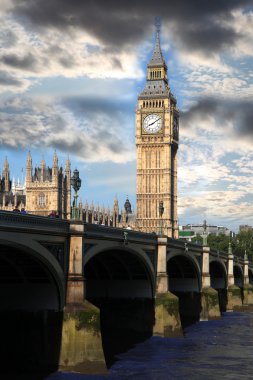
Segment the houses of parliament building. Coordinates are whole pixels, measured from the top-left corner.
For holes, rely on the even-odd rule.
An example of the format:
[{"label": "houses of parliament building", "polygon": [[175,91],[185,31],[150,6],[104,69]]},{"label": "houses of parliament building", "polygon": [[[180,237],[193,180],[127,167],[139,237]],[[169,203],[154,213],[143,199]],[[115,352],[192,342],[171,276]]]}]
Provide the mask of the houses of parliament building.
[{"label": "houses of parliament building", "polygon": [[32,157],[29,151],[27,158],[25,182],[21,184],[10,179],[10,172],[8,160],[5,158],[2,174],[0,178],[0,208],[3,210],[11,211],[15,208],[21,210],[22,208],[26,209],[28,213],[44,216],[48,216],[53,210],[58,214],[60,218],[70,218],[71,208],[71,187],[70,176],[71,178],[70,162],[69,158],[66,162],[65,170],[61,167],[58,166],[58,158],[56,152],[53,157],[52,167],[47,167],[43,158],[41,161],[40,166],[33,169],[32,161]]},{"label": "houses of parliament building", "polygon": [[[81,219],[87,222],[120,227],[128,226],[139,231],[148,232],[158,232],[160,227],[168,237],[178,238],[177,199],[177,155],[179,136],[179,113],[176,100],[170,89],[168,81],[168,70],[162,52],[160,44],[160,33],[157,29],[154,51],[147,67],[147,79],[143,90],[138,97],[136,112],[136,123],[135,128],[137,160],[136,185],[136,214],[133,215],[130,202],[126,199],[123,210],[120,210],[117,198],[115,198],[113,208],[105,210],[104,205],[95,207],[93,201],[90,207],[87,203],[83,206],[80,202],[79,206]],[[8,161],[5,159],[2,175],[0,179],[0,208],[4,210],[12,210],[15,205],[19,208],[24,207],[30,213],[41,215],[47,215],[54,209],[61,218],[71,218],[71,179],[70,160],[66,161],[65,169],[59,168],[57,154],[54,154],[51,168],[45,166],[45,161],[41,160],[40,167],[36,167],[33,171],[31,154],[29,152],[26,164],[26,176],[24,186],[11,181]],[[162,203],[163,214],[159,213],[159,207]]]}]

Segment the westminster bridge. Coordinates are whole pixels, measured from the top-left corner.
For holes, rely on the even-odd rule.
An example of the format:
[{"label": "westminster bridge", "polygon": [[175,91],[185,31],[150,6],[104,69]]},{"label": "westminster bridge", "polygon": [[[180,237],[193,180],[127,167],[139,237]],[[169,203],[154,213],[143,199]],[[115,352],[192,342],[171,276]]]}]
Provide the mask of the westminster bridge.
[{"label": "westminster bridge", "polygon": [[[26,357],[34,357],[29,363],[31,369],[39,366],[55,370],[59,365],[62,370],[85,372],[84,364],[95,362],[95,367],[98,372],[103,372],[111,364],[113,356],[117,353],[116,341],[119,336],[130,339],[131,331],[134,337],[141,340],[153,334],[163,336],[174,336],[181,333],[181,327],[200,319],[218,318],[223,311],[246,307],[253,303],[253,265],[247,258],[234,256],[231,249],[227,252],[214,251],[205,246],[196,245],[158,235],[79,222],[0,211],[0,263],[1,325],[4,326],[1,352],[4,352],[2,362],[9,366],[9,356],[16,358],[17,369],[26,368]],[[33,349],[35,342],[39,348],[37,352]],[[23,346],[24,340],[26,344],[25,350]]]}]

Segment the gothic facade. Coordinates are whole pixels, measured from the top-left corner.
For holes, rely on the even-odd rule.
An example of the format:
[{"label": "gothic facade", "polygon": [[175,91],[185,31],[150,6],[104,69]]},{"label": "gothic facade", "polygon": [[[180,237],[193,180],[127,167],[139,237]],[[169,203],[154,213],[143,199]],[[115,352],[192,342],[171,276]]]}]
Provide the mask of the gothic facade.
[{"label": "gothic facade", "polygon": [[63,168],[58,166],[58,158],[56,153],[54,154],[52,166],[51,168],[46,166],[44,159],[41,160],[40,167],[33,168],[31,155],[29,151],[26,164],[26,173],[24,186],[10,180],[10,173],[8,161],[5,158],[4,166],[0,182],[0,209],[11,211],[15,208],[22,209],[20,208],[25,208],[28,213],[44,216],[48,216],[53,211],[58,214],[60,218],[70,218],[71,214],[71,171],[69,158],[66,162],[65,172]]},{"label": "gothic facade", "polygon": [[[137,179],[136,202],[137,212],[136,225],[136,229],[145,232],[157,232],[162,231],[169,236],[174,238],[178,238],[177,197],[177,154],[179,135],[179,113],[176,100],[171,91],[168,83],[167,66],[164,60],[160,45],[160,39],[159,30],[157,30],[155,46],[152,57],[147,67],[147,78],[144,90],[139,94],[136,112],[136,139],[137,161]],[[163,213],[161,216],[159,210],[159,205],[163,205]]]}]

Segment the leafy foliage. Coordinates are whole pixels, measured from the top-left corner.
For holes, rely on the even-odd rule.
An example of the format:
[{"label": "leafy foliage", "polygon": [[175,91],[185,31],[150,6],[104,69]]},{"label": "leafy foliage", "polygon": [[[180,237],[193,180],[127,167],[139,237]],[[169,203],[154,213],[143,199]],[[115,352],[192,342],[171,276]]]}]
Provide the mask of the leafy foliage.
[{"label": "leafy foliage", "polygon": [[[244,256],[246,250],[249,258],[252,260],[253,258],[253,230],[249,230],[247,231],[243,231],[239,232],[236,236],[230,240],[230,237],[224,234],[215,235],[213,234],[208,235],[207,242],[209,247],[216,250],[228,252],[229,240],[231,241],[232,251],[235,255],[240,256]],[[192,239],[192,243],[194,243],[202,245],[203,241],[202,236],[198,235]]]},{"label": "leafy foliage", "polygon": [[234,253],[240,255],[244,255],[246,249],[248,256],[248,257],[252,259],[253,257],[253,230],[249,229],[248,231],[243,231],[239,232],[234,240]]}]

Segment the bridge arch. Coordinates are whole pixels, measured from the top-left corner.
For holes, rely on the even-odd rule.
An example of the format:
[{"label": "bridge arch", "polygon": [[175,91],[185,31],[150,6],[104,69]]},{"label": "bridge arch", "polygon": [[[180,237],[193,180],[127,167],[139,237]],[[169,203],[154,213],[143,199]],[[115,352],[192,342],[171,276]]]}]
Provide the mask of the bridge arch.
[{"label": "bridge arch", "polygon": [[114,298],[138,298],[142,297],[147,298],[154,298],[155,294],[155,275],[154,268],[147,254],[141,250],[132,249],[124,246],[111,246],[104,249],[100,247],[95,247],[87,252],[84,256],[83,264],[84,266],[84,273],[87,283],[87,298],[107,297]]},{"label": "bridge arch", "polygon": [[210,279],[211,287],[215,289],[218,293],[220,311],[223,312],[227,311],[226,310],[227,304],[227,269],[225,263],[219,258],[211,258],[209,265]]},{"label": "bridge arch", "polygon": [[130,348],[135,344],[148,338],[152,335],[155,320],[154,311],[155,281],[155,274],[151,261],[148,256],[144,251],[132,249],[127,246],[120,245],[108,246],[104,250],[99,247],[94,247],[84,254],[84,274],[86,286],[86,299],[98,307],[100,311],[101,330],[104,352],[108,367],[113,363],[115,355]]},{"label": "bridge arch", "polygon": [[227,287],[227,269],[224,263],[221,259],[216,258],[210,260],[209,268],[211,281],[211,287],[217,290],[220,289],[226,289]]},{"label": "bridge arch", "polygon": [[169,290],[172,292],[183,292],[187,291],[196,292],[201,292],[201,271],[198,263],[195,257],[190,256],[186,253],[182,252],[170,252],[167,256],[167,271],[169,279]]},{"label": "bridge arch", "polygon": [[0,310],[11,310],[15,309],[22,310],[51,310],[58,311],[63,309],[65,302],[65,284],[63,271],[58,262],[48,250],[35,241],[23,242],[18,241],[18,237],[15,239],[6,239],[0,238],[0,294],[4,295],[1,299],[5,301],[0,304]]},{"label": "bridge arch", "polygon": [[243,279],[244,278],[243,274],[243,270],[240,264],[239,263],[235,263],[233,267],[234,279],[234,281],[235,285],[236,285],[242,289],[243,287],[244,282]]},{"label": "bridge arch", "polygon": [[179,300],[179,310],[182,326],[184,327],[199,320],[201,309],[201,301],[200,297],[201,287],[201,271],[196,258],[182,251],[176,252],[169,252],[167,256],[167,267],[169,291],[175,294]]}]

